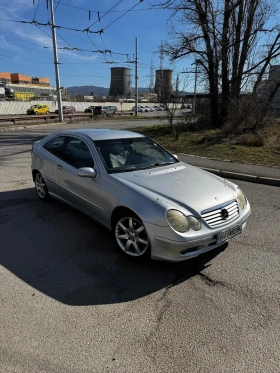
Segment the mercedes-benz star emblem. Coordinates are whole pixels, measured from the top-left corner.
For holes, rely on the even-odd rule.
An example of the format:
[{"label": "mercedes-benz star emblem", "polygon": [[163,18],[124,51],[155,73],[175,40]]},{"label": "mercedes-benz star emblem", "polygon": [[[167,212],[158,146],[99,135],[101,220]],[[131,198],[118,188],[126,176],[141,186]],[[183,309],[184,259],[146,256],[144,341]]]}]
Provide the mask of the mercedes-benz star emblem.
[{"label": "mercedes-benz star emblem", "polygon": [[228,218],[229,214],[227,210],[226,209],[222,209],[221,212],[222,219],[224,219],[224,220]]}]

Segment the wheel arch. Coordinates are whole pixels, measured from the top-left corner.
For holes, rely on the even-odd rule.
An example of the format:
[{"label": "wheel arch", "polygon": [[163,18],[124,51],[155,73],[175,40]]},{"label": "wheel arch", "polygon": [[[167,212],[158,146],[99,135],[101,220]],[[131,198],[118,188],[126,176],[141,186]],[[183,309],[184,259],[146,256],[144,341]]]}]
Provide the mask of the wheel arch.
[{"label": "wheel arch", "polygon": [[35,182],[35,178],[37,174],[38,172],[39,174],[39,170],[35,169],[33,171],[32,169],[32,174],[33,182]]},{"label": "wheel arch", "polygon": [[125,206],[118,206],[112,211],[111,218],[111,228],[113,232],[114,225],[116,221],[116,217],[120,214],[127,211],[128,212],[132,214],[138,218],[141,222],[143,222],[142,220],[137,213],[130,208],[129,208]]}]

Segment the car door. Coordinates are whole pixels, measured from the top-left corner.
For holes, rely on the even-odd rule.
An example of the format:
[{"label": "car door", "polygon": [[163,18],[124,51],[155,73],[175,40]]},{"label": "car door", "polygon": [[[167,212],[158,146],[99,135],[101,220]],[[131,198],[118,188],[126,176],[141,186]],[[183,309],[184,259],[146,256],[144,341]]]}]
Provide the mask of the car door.
[{"label": "car door", "polygon": [[[98,168],[95,162],[89,147],[83,139],[75,136],[69,136],[64,150],[63,159],[57,164],[56,173],[56,178],[60,196],[66,201],[80,210],[104,222],[104,218],[106,202],[101,189],[101,178],[99,174]],[[78,168],[87,167],[94,168],[97,172],[97,178],[87,178],[78,176]]]},{"label": "car door", "polygon": [[56,178],[56,169],[57,165],[62,158],[67,139],[67,136],[56,136],[49,141],[43,146],[44,156],[40,159],[40,163],[37,167],[43,175],[48,187],[50,194],[58,195],[57,183]]}]

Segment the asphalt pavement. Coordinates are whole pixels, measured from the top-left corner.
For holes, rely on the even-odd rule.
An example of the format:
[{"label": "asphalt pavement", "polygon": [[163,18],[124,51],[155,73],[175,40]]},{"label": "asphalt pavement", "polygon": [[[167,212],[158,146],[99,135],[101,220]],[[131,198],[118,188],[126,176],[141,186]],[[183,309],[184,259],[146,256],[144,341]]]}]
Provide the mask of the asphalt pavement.
[{"label": "asphalt pavement", "polygon": [[[227,248],[212,251],[192,260],[181,263],[153,262],[145,261],[136,263],[117,250],[110,234],[95,221],[59,201],[51,200],[46,204],[38,200],[30,172],[31,143],[50,133],[63,129],[104,127],[104,121],[83,123],[64,123],[51,126],[43,125],[0,134],[0,284],[0,326],[0,372],[15,373],[181,373],[279,373],[280,361],[280,342],[279,241],[280,201],[278,187],[238,181],[253,208],[244,233],[231,239]],[[275,178],[279,175],[279,168],[246,165],[179,154],[180,159],[203,168],[216,168],[215,172],[235,172],[239,178],[244,170],[253,176]],[[132,129],[140,124],[133,121],[106,121],[107,128]],[[151,121],[141,121],[141,125],[151,125]]]}]

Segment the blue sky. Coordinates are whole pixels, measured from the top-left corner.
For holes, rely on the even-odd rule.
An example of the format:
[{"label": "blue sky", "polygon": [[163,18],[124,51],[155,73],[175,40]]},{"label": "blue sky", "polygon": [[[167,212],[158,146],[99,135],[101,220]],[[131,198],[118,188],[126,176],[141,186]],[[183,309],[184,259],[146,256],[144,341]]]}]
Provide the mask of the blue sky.
[{"label": "blue sky", "polygon": [[[103,35],[62,29],[57,29],[57,40],[58,48],[78,48],[83,51],[59,49],[60,75],[61,85],[67,87],[72,86],[91,85],[109,87],[110,83],[110,68],[123,66],[132,68],[131,73],[134,86],[134,64],[125,63],[127,56],[131,62],[135,56],[135,37],[138,37],[139,65],[139,87],[150,87],[150,67],[152,59],[155,69],[159,68],[160,62],[158,51],[161,41],[167,40],[166,21],[170,14],[166,11],[160,10],[151,10],[151,5],[156,4],[156,0],[143,0],[140,4],[140,0],[54,0],[55,16],[55,25],[80,30],[88,28],[92,31],[104,30]],[[26,24],[13,21],[25,21],[30,22],[34,19],[40,23],[47,23],[50,19],[50,9],[47,9],[46,0],[34,0],[34,5],[32,0],[0,0],[0,71],[16,72],[35,77],[50,77],[52,85],[55,85],[55,73],[54,69],[51,31],[50,27],[36,24]],[[175,80],[177,73],[190,66],[193,61],[184,60],[171,65],[167,58],[164,58],[163,68],[173,68],[173,80]],[[113,55],[89,52],[95,50],[106,50],[112,50]],[[184,89],[189,90],[193,89],[192,77]],[[135,5],[133,9],[124,15],[125,11],[130,10]],[[186,75],[182,74],[182,82]],[[97,11],[100,17],[99,22]]]}]

